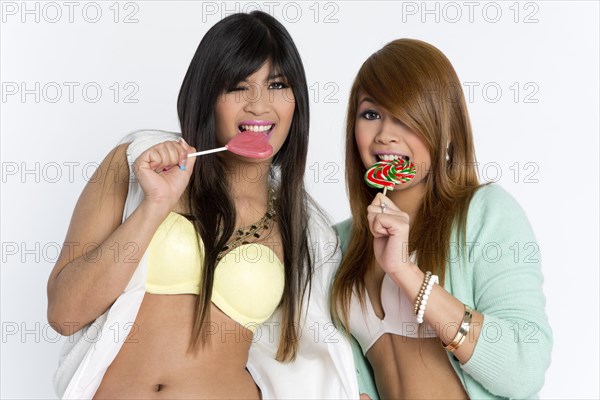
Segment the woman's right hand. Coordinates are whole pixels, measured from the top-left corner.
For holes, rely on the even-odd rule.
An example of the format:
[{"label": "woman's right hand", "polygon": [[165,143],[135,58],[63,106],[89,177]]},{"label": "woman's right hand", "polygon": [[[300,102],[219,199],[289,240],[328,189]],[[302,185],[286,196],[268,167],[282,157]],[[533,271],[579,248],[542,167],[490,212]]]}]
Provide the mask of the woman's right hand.
[{"label": "woman's right hand", "polygon": [[[153,146],[141,154],[130,167],[127,161],[127,150],[131,143],[121,144],[107,155],[85,187],[76,205],[63,247],[48,280],[48,319],[60,334],[70,335],[92,322],[108,309],[124,291],[160,224],[177,203],[188,183],[194,167],[194,159],[187,160],[187,154],[196,150],[184,143],[170,141]],[[128,185],[132,170],[145,195],[143,202],[127,215],[124,210],[129,195]],[[185,170],[180,170],[179,165],[185,165]]]},{"label": "woman's right hand", "polygon": [[188,158],[187,154],[197,151],[182,139],[178,142],[168,141],[152,146],[141,154],[134,162],[134,172],[145,195],[144,201],[159,206],[167,211],[171,211],[186,188],[192,173],[196,157]]}]

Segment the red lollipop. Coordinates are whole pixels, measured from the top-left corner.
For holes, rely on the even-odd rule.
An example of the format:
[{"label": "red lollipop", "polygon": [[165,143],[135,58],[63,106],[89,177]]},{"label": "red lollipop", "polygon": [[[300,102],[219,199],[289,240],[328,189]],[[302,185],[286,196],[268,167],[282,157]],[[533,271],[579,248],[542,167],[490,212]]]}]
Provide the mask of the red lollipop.
[{"label": "red lollipop", "polygon": [[394,190],[396,185],[409,182],[416,174],[415,164],[402,158],[391,161],[381,161],[376,163],[367,170],[364,177],[366,183],[371,187],[379,189],[384,188],[384,196],[387,190]]}]

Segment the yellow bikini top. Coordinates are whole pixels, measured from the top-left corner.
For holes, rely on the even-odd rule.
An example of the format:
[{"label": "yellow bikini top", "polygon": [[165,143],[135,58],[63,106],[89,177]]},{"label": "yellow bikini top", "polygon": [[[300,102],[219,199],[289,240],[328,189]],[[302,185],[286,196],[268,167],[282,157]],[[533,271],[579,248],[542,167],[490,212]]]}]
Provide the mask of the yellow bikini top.
[{"label": "yellow bikini top", "polygon": [[[278,306],[282,296],[284,285],[284,266],[276,255],[269,247],[260,244],[252,243],[237,247],[225,255],[219,262],[215,271],[212,296],[212,302],[231,318],[254,332],[256,325],[268,319]],[[204,248],[198,246],[197,235],[192,223],[182,215],[171,212],[158,228],[148,247],[148,269],[146,283],[146,292],[154,294],[199,294]]]}]

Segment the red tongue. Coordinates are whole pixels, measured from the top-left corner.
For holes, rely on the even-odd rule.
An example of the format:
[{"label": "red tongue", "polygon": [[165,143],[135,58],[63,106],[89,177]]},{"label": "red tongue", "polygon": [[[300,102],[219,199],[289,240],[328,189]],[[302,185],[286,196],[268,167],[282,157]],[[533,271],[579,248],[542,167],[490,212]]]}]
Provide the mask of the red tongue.
[{"label": "red tongue", "polygon": [[241,156],[260,159],[269,157],[273,153],[273,149],[264,133],[249,131],[243,131],[230,140],[225,147],[230,151]]}]

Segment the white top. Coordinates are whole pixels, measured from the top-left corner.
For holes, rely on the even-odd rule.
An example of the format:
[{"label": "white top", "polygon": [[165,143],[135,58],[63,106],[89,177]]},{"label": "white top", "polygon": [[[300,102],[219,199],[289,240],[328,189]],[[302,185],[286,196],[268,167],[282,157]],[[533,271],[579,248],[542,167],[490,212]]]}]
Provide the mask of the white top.
[{"label": "white top", "polygon": [[[292,363],[281,363],[275,360],[280,334],[280,310],[276,311],[268,320],[259,326],[250,349],[247,367],[261,391],[263,398],[358,398],[359,394],[351,346],[345,335],[335,329],[331,321],[328,303],[328,291],[341,257],[337,239],[333,231],[326,222],[313,216],[310,221],[310,241],[314,266],[311,296],[304,299],[299,350],[296,360]],[[144,296],[147,270],[147,257],[145,253],[124,291],[109,309],[88,326],[80,330],[66,340],[60,354],[59,365],[54,377],[54,386],[59,397],[65,399],[91,399],[101,383],[107,369],[115,358],[128,334]],[[127,136],[122,143],[131,142],[127,150],[127,158],[130,165],[145,150],[153,145],[169,140],[179,140],[179,134],[161,131],[138,131]],[[130,216],[143,199],[143,192],[131,170],[129,190],[124,209],[124,220]],[[122,330],[123,334],[114,335],[115,326]]]},{"label": "white top", "polygon": [[[414,338],[419,337],[419,325],[413,311],[414,301],[409,299],[400,287],[393,282],[389,275],[385,274],[381,288],[381,302],[385,317],[381,319],[376,315],[368,294],[365,292],[365,309],[363,310],[355,288],[350,304],[349,319],[350,331],[359,343],[364,355],[380,337],[387,333]],[[424,321],[424,330],[420,337],[428,338],[437,336],[436,332]],[[410,259],[414,262],[415,258],[413,254]]]}]

